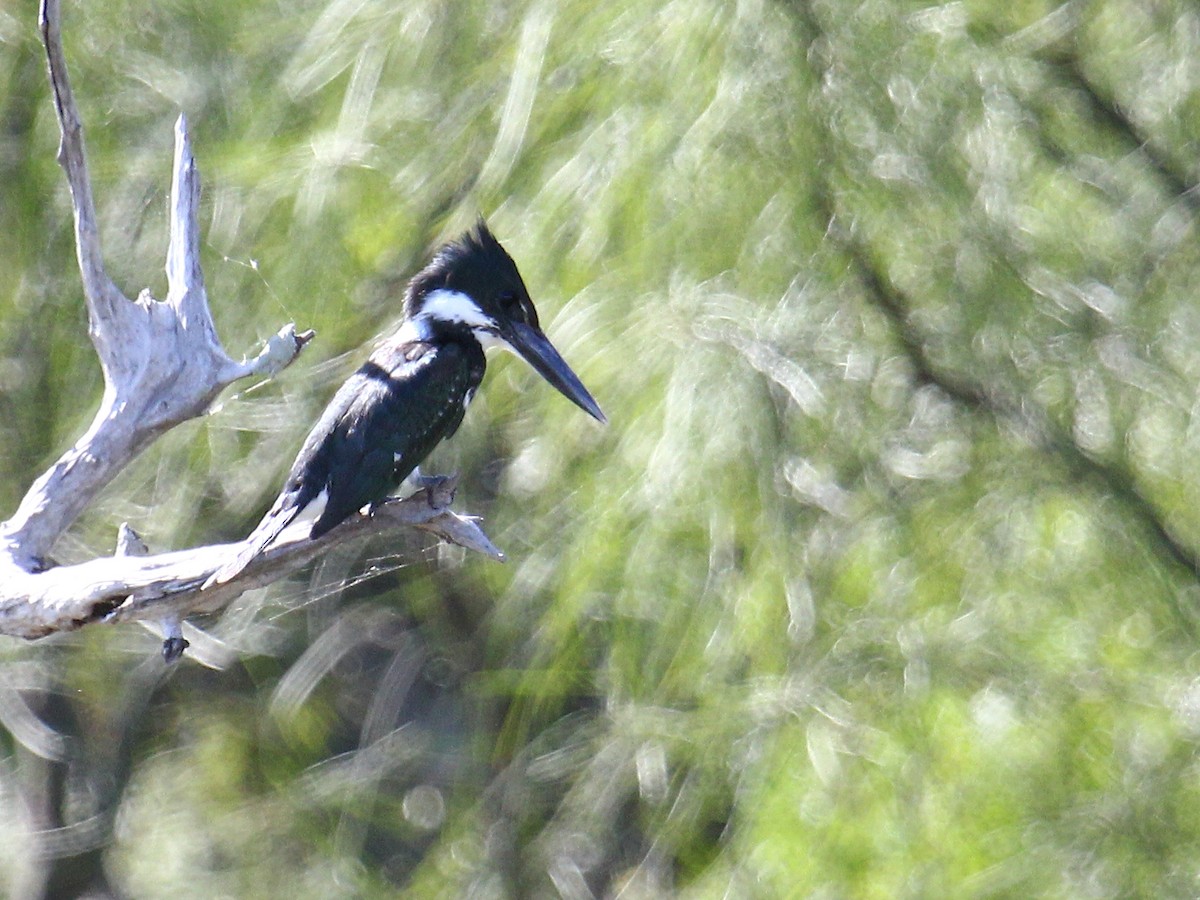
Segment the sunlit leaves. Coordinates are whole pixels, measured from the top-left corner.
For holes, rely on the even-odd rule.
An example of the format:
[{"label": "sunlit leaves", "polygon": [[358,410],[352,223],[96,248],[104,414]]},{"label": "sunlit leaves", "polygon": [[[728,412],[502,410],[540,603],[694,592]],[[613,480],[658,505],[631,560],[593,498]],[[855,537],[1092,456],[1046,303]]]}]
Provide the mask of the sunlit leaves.
[{"label": "sunlit leaves", "polygon": [[[596,395],[612,424],[597,428],[514,359],[496,359],[462,430],[430,463],[462,472],[459,506],[481,515],[511,561],[502,568],[419,545],[374,546],[236,607],[213,629],[247,659],[245,677],[180,670],[138,747],[110,852],[114,877],[132,891],[192,883],[251,897],[292,874],[297,896],[388,895],[399,885],[458,894],[772,896],[1191,895],[1196,893],[1197,577],[1186,563],[1199,534],[1194,393],[1200,370],[1194,171],[1196,11],[1185,4],[663,2],[658,4],[313,2],[288,9],[235,2],[147,7],[68,5],[66,21],[113,271],[132,290],[159,277],[168,125],[180,105],[193,120],[208,209],[206,275],[223,341],[236,354],[275,330],[281,313],[320,333],[297,366],[160,441],[79,527],[66,554],[110,546],[116,520],[130,519],[156,548],[237,535],[262,510],[321,404],[398,314],[402,283],[433,245],[484,212],[519,263],[552,338]],[[6,133],[0,137],[0,286],[3,471],[21,484],[72,435],[98,385],[71,276],[69,235],[39,57],[0,12]],[[156,651],[129,631],[97,630],[55,682],[99,723],[125,650]]]}]

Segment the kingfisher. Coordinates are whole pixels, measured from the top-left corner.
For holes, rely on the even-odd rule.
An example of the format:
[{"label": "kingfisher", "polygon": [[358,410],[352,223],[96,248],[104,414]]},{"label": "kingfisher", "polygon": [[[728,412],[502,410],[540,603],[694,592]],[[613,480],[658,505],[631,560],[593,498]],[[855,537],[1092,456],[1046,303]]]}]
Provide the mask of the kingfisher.
[{"label": "kingfisher", "polygon": [[474,227],[458,239],[441,247],[406,287],[402,324],[337,391],[302,445],[278,497],[232,559],[213,573],[204,587],[229,582],[288,528],[308,524],[308,538],[318,538],[364,507],[380,503],[417,468],[435,446],[455,433],[485,374],[487,349],[499,348],[514,352],[566,397],[602,424],[607,421],[599,406],[542,331],[535,308],[514,261],[480,218]]}]

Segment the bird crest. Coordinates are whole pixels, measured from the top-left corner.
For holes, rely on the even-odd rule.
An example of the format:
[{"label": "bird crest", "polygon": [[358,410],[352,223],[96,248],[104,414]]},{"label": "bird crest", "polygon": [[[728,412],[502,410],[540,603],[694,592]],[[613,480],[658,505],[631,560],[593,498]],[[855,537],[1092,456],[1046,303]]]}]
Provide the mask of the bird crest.
[{"label": "bird crest", "polygon": [[472,228],[457,239],[440,247],[431,260],[409,283],[405,298],[405,314],[410,317],[418,315],[424,296],[438,290],[452,290],[478,298],[498,290],[508,289],[527,296],[527,292],[515,263],[490,230],[481,215]]}]

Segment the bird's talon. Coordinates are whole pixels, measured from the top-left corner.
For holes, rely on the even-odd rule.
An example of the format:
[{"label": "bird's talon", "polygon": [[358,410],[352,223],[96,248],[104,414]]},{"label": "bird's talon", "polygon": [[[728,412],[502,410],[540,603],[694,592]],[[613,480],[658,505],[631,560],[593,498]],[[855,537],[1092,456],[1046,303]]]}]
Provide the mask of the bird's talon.
[{"label": "bird's talon", "polygon": [[425,491],[427,501],[430,507],[436,510],[446,509],[453,503],[457,482],[458,475],[428,475],[420,474],[413,479],[415,484]]}]

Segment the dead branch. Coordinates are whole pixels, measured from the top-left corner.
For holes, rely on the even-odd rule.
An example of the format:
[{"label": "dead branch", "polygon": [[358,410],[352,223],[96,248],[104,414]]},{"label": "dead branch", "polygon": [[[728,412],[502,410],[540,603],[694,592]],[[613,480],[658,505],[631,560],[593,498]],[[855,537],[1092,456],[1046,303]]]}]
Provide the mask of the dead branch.
[{"label": "dead branch", "polygon": [[27,638],[35,638],[101,621],[169,620],[218,610],[245,591],[271,584],[336,545],[364,536],[384,534],[401,526],[417,527],[442,539],[502,561],[504,557],[472,519],[434,505],[424,490],[409,497],[384,503],[372,513],[357,515],[317,540],[300,539],[272,546],[229,583],[200,591],[205,579],[237,550],[237,544],[208,545],[172,552],[141,556],[124,553],[39,572],[13,571],[0,588],[0,633]]},{"label": "dead branch", "polygon": [[12,517],[0,525],[0,634],[33,638],[99,621],[177,620],[189,614],[216,610],[247,589],[267,585],[334,545],[353,538],[402,526],[416,527],[497,559],[504,558],[472,519],[449,512],[445,488],[436,499],[422,491],[407,500],[386,503],[369,516],[358,516],[316,541],[303,540],[273,547],[229,584],[201,592],[200,585],[235,550],[234,545],[212,545],[150,556],[130,551],[128,534],[115,555],[69,566],[45,568],[54,543],[106,485],[161,433],[204,412],[226,385],[249,376],[272,376],[290,363],[312,337],[287,323],[254,358],[237,362],[224,353],[210,312],[199,256],[198,208],[201,184],[183,115],[176,122],[167,260],[168,296],[160,302],[144,291],[134,300],[122,294],[105,270],[83,140],[82,121],[74,102],[61,42],[59,0],[42,0],[39,21],[61,134],[58,156],[71,191],[77,253],[89,319],[89,332],[104,374],[105,391],[91,426],[30,488]]}]

